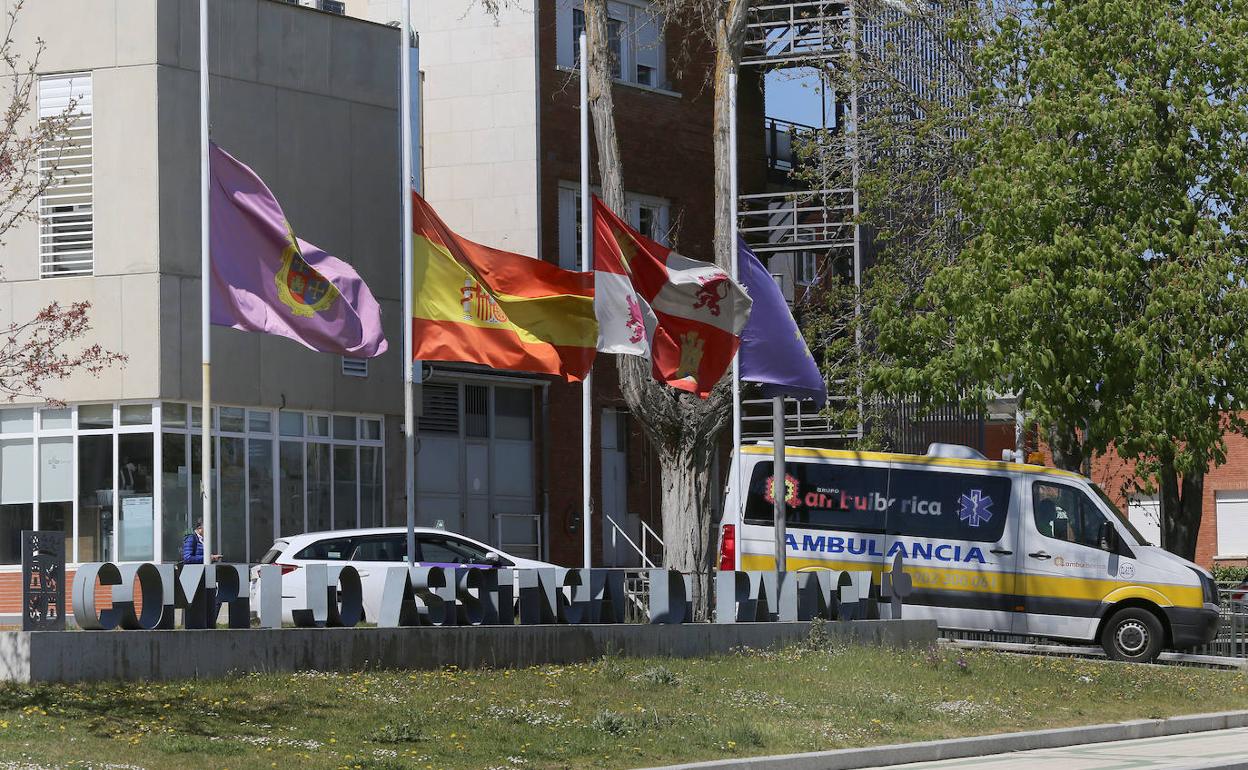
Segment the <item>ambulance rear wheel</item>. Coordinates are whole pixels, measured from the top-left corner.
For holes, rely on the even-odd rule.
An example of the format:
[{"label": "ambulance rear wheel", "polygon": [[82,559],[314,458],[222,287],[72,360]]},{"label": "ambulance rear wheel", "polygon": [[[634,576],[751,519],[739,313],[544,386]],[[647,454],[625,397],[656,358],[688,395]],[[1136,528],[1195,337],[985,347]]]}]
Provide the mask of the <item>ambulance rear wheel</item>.
[{"label": "ambulance rear wheel", "polygon": [[1164,632],[1161,622],[1153,613],[1139,607],[1129,607],[1117,611],[1110,618],[1102,630],[1101,643],[1110,659],[1129,662],[1151,662],[1157,657],[1161,650],[1164,639]]}]

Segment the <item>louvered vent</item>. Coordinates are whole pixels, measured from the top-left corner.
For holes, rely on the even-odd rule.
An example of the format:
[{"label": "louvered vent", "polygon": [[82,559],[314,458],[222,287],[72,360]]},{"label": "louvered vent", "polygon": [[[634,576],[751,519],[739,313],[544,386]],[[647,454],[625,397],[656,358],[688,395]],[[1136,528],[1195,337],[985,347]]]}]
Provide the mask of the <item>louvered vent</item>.
[{"label": "louvered vent", "polygon": [[40,276],[44,278],[93,274],[94,221],[93,210],[93,127],[92,76],[88,73],[40,77],[38,85],[38,111],[40,121],[64,121],[64,132],[39,149],[39,172],[50,183],[39,198],[38,216],[39,226]]},{"label": "louvered vent", "polygon": [[457,384],[426,384],[421,386],[422,393],[423,413],[419,420],[419,431],[459,434],[459,388]]},{"label": "louvered vent", "polygon": [[366,378],[368,375],[368,360],[343,356],[342,359],[342,375],[347,376]]}]

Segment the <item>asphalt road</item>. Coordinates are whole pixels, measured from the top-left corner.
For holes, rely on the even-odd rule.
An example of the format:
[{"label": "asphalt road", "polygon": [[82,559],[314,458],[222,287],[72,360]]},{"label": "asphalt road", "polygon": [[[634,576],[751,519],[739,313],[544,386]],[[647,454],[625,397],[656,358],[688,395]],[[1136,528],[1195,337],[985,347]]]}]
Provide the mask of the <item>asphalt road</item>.
[{"label": "asphalt road", "polygon": [[935,770],[939,768],[972,768],[978,770],[1133,770],[1137,768],[1153,770],[1178,770],[1182,768],[1248,768],[1248,727],[1145,739],[1091,744],[1061,748],[1036,750],[967,758],[888,766],[890,770]]}]

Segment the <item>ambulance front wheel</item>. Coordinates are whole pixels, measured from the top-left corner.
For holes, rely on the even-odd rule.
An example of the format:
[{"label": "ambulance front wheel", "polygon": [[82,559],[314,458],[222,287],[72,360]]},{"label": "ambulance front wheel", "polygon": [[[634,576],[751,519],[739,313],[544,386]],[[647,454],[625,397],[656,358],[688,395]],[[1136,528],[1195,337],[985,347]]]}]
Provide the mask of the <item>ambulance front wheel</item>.
[{"label": "ambulance front wheel", "polygon": [[1110,659],[1129,662],[1152,662],[1161,651],[1164,639],[1164,630],[1158,617],[1144,608],[1129,607],[1117,611],[1109,619],[1102,630],[1101,643]]}]

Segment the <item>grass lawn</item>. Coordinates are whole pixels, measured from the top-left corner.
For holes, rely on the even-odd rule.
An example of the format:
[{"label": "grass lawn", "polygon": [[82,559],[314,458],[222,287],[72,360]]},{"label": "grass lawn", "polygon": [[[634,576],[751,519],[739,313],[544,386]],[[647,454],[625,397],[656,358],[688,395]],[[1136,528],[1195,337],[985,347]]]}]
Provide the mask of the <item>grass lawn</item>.
[{"label": "grass lawn", "polygon": [[407,672],[252,674],[221,681],[138,684],[0,686],[0,768],[60,767],[169,768],[387,768],[626,768],[686,760],[829,749],[1233,709],[1248,708],[1248,677],[1243,673],[936,649],[903,651],[811,644],[778,651],[745,651],[736,655],[690,660],[609,658],[585,664],[506,670]]}]

